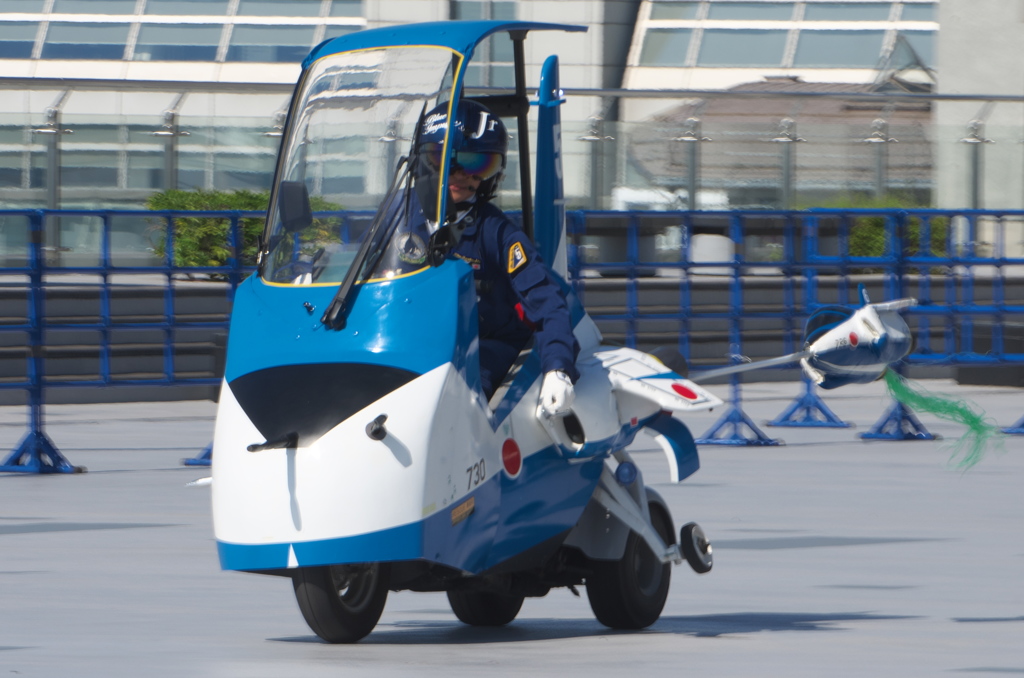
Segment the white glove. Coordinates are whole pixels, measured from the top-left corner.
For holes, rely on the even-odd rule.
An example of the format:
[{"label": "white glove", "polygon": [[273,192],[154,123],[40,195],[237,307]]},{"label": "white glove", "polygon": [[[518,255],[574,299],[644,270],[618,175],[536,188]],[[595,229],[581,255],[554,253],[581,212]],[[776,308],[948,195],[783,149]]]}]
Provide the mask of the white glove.
[{"label": "white glove", "polygon": [[540,397],[540,410],[545,415],[551,417],[568,413],[574,401],[575,395],[571,379],[565,372],[558,370],[546,372],[542,383]]}]

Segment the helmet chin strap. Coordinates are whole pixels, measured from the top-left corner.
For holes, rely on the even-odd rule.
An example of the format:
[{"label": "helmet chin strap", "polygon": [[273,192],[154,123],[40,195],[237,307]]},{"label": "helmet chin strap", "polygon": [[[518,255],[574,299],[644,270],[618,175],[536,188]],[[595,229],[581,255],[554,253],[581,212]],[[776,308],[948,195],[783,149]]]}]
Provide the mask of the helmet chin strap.
[{"label": "helmet chin strap", "polygon": [[477,212],[481,203],[474,194],[469,200],[454,204],[449,198],[446,214],[446,223],[432,234],[428,242],[427,253],[428,263],[432,266],[438,266],[443,262],[451,251],[459,242],[466,228],[475,221]]}]

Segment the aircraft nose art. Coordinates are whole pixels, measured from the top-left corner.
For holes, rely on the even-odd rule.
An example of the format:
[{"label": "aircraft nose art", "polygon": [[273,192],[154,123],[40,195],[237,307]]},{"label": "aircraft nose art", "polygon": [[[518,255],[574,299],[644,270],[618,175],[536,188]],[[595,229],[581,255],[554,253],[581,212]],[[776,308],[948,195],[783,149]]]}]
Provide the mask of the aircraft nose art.
[{"label": "aircraft nose art", "polygon": [[418,374],[404,369],[382,365],[355,363],[317,363],[277,366],[259,370],[240,376],[228,383],[232,393],[247,416],[269,443],[294,437],[296,446],[307,446],[353,414],[416,378]]}]

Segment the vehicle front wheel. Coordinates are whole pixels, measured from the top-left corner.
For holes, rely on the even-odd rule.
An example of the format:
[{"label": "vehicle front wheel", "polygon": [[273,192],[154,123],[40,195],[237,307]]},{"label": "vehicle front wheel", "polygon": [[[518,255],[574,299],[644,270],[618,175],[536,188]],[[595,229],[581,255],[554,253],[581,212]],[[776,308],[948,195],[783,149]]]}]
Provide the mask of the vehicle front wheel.
[{"label": "vehicle front wheel", "polygon": [[300,610],[309,627],[321,638],[330,643],[354,643],[369,634],[380,619],[387,598],[389,578],[388,564],[371,563],[367,564],[348,564],[300,568],[293,577],[294,590]]},{"label": "vehicle front wheel", "polygon": [[[616,561],[592,561],[592,573],[586,578],[586,589],[590,605],[598,621],[612,629],[641,629],[653,624],[660,616],[668,595],[671,573],[671,563],[662,563],[637,533],[629,532],[623,557]],[[674,543],[674,531],[671,518],[659,504],[649,503],[651,523],[666,544]]]},{"label": "vehicle front wheel", "polygon": [[525,596],[475,591],[448,591],[447,595],[452,609],[458,619],[463,623],[474,626],[503,626],[514,620],[520,610]]}]

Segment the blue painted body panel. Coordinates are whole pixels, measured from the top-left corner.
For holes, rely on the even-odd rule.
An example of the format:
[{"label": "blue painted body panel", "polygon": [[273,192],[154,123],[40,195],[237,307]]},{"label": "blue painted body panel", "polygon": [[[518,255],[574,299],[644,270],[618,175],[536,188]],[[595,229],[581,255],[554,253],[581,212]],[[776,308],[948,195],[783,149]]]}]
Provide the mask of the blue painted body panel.
[{"label": "blue painted body panel", "polygon": [[538,111],[537,134],[536,191],[534,203],[534,237],[538,251],[545,261],[553,263],[564,233],[565,215],[562,174],[560,126],[560,105],[565,102],[561,96],[558,73],[558,58],[550,55],[543,65],[538,92]]},{"label": "blue painted body panel", "polygon": [[604,459],[594,459],[585,463],[569,464],[552,447],[524,458],[523,469],[515,479],[500,471],[454,505],[460,505],[472,497],[475,509],[469,517],[453,525],[450,505],[421,521],[366,534],[316,541],[254,545],[217,542],[222,568],[228,570],[284,569],[288,566],[289,550],[293,549],[299,567],[341,563],[399,561],[424,559],[472,573],[482,572],[533,546],[572,528],[593,493],[601,473]]},{"label": "blue painted body panel", "polygon": [[[477,334],[474,285],[471,267],[462,262],[450,261],[441,266],[390,281],[359,285],[344,329],[328,330],[318,320],[335,294],[337,287],[285,286],[267,284],[257,276],[251,276],[237,289],[230,327],[225,377],[229,382],[242,375],[279,365],[342,362],[378,364],[401,368],[421,375],[450,361],[467,374],[467,382],[479,381],[478,362],[469,361],[467,352],[473,344],[469,338]],[[453,299],[452,289],[461,289],[458,303],[438,303],[438,299]],[[312,312],[303,307],[308,301],[313,307]]]},{"label": "blue painted body panel", "polygon": [[666,413],[662,413],[646,424],[647,427],[663,436],[669,441],[676,463],[676,477],[670,480],[680,482],[694,473],[700,468],[699,456],[696,444],[690,431],[684,424]]}]

